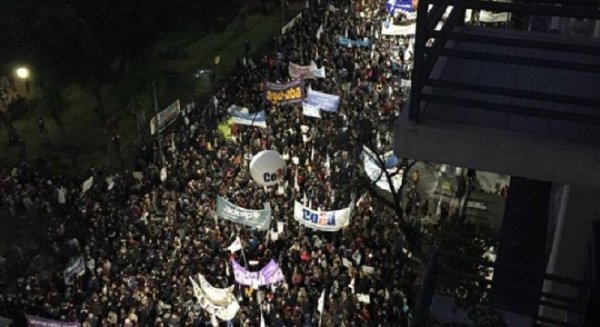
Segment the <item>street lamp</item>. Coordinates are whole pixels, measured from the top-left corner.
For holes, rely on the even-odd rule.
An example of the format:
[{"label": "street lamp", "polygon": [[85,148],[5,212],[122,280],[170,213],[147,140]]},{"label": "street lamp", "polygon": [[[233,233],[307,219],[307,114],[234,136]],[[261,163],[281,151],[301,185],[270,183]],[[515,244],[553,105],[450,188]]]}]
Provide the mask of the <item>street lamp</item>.
[{"label": "street lamp", "polygon": [[28,78],[30,74],[29,69],[28,69],[25,67],[21,67],[16,70],[16,72],[18,77],[24,80],[28,79]]},{"label": "street lamp", "polygon": [[24,80],[25,84],[26,98],[27,109],[30,113],[31,110],[29,100],[30,85],[29,82],[30,72],[28,68],[24,67],[20,67],[16,69],[16,74],[20,79]]}]

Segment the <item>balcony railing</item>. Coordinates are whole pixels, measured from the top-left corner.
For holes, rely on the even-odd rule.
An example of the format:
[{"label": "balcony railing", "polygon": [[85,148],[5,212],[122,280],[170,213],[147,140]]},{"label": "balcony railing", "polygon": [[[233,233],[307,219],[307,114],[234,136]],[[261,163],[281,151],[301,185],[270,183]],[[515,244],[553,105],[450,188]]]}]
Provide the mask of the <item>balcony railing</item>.
[{"label": "balcony railing", "polygon": [[[600,2],[581,0],[524,0],[508,2],[499,2],[488,0],[420,0],[417,9],[417,18],[409,118],[416,123],[421,122],[423,105],[427,102],[432,103],[440,103],[498,112],[584,123],[600,124],[600,97],[596,94],[585,97],[526,90],[513,88],[509,86],[490,86],[467,82],[443,80],[431,74],[440,58],[458,58],[475,61],[514,64],[565,70],[583,73],[600,74],[600,42],[576,42],[566,37],[553,39],[541,38],[536,40],[514,37],[505,33],[463,33],[465,14],[468,9],[514,13],[513,17],[543,16],[581,19],[600,20]],[[536,106],[528,106],[520,103],[509,105],[483,99],[464,98],[452,95],[452,92],[423,92],[432,88],[489,95],[542,101],[549,103],[565,104],[570,108],[576,106],[580,109],[559,110]],[[498,53],[492,53],[455,49],[454,45],[462,42],[501,46],[508,48],[527,49],[565,54],[559,60],[542,56],[532,57]],[[596,61],[587,60],[583,61],[569,59],[571,54],[598,56]],[[450,12],[441,30],[435,29],[449,7]],[[514,33],[528,33],[522,30]]]},{"label": "balcony railing", "polygon": [[[530,312],[511,312],[531,317],[534,325],[573,326],[582,326],[588,313],[588,306],[592,285],[581,281],[560,276],[545,274],[517,267],[502,265],[482,259],[436,249],[431,254],[419,296],[416,305],[416,317],[414,326],[419,326],[420,320],[425,313],[429,312],[434,294],[449,296],[455,299],[455,302],[461,303],[466,310],[476,306],[503,310],[500,300],[521,302],[524,308],[533,306],[535,308],[542,307],[559,312],[562,317],[569,317],[569,320],[558,320],[545,314],[542,310],[532,316]],[[560,294],[554,291],[533,290],[529,288],[525,289],[515,284],[496,281],[490,276],[501,271],[508,271],[516,273],[526,280],[534,278],[547,283],[551,283],[562,290],[568,289],[570,294]],[[479,273],[473,274],[477,269]]]}]

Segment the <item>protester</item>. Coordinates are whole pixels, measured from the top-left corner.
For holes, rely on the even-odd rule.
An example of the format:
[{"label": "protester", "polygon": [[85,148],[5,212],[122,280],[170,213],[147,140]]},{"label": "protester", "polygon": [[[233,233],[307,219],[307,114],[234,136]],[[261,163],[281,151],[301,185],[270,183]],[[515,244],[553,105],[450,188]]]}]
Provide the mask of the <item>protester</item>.
[{"label": "protester", "polygon": [[[406,326],[416,292],[418,273],[409,260],[395,212],[366,194],[359,155],[365,143],[379,153],[390,151],[390,128],[406,98],[401,82],[411,64],[403,49],[410,43],[405,37],[380,36],[380,25],[389,17],[382,0],[355,1],[313,1],[286,33],[274,37],[270,54],[238,63],[234,75],[217,90],[213,101],[202,108],[184,111],[184,122],[162,135],[162,145],[142,148],[134,173],[125,171],[107,178],[100,170],[91,168],[92,184],[82,193],[82,180],[61,176],[43,177],[26,166],[0,172],[1,209],[11,216],[27,214],[48,222],[48,236],[60,268],[51,276],[25,275],[17,281],[17,290],[0,298],[0,315],[22,319],[24,314],[65,321],[79,321],[85,326],[211,326],[211,318],[195,297],[189,277],[201,273],[216,287],[226,287],[234,283],[229,260],[233,258],[251,270],[258,269],[274,258],[284,272],[285,281],[266,288],[237,287],[241,308],[235,319],[220,325],[259,326],[262,315],[267,326],[340,326]],[[287,64],[309,65],[311,61],[324,68],[328,77],[305,80],[307,88],[341,97],[338,112],[321,112],[321,118],[303,116],[302,104],[270,104],[263,97],[264,81],[291,83]],[[282,222],[285,228],[274,240],[269,234],[214,217],[217,195],[247,209],[261,209],[267,201],[272,208],[271,228]],[[337,232],[318,232],[298,223],[293,217],[295,200],[315,210],[335,210],[353,207],[350,225]],[[279,186],[265,188],[253,182],[247,167],[252,154],[268,149],[278,150],[286,161],[287,169]],[[230,105],[244,106],[251,112],[266,111],[267,128],[234,125],[228,138],[215,127],[227,119]],[[75,267],[81,256],[82,273],[64,278],[62,267]],[[243,254],[225,249],[239,236],[243,244]],[[163,148],[167,176],[161,176],[162,162],[159,148]],[[322,315],[317,301],[324,290],[326,296]],[[371,46],[352,46],[352,40],[368,40]],[[338,35],[349,39],[348,45],[339,45]],[[248,261],[259,261],[257,266],[248,266]],[[245,47],[246,58],[250,49],[249,42]]]}]

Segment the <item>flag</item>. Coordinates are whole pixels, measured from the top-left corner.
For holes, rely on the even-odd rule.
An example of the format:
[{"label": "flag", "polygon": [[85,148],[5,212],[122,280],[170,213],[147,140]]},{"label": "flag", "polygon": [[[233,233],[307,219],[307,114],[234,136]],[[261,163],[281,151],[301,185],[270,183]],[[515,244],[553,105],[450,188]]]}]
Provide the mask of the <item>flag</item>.
[{"label": "flag", "polygon": [[63,204],[67,203],[66,202],[66,189],[64,187],[60,187],[59,189],[58,187],[58,203]]},{"label": "flag", "polygon": [[167,171],[166,167],[163,167],[160,172],[160,178],[161,182],[164,182],[167,178]]},{"label": "flag", "polygon": [[325,294],[325,290],[323,290],[321,295],[318,301],[318,310],[320,314],[322,314],[324,310]]},{"label": "flag", "polygon": [[83,182],[82,187],[82,194],[83,194],[91,188],[93,184],[93,176],[90,177],[90,178]]},{"label": "flag", "polygon": [[360,207],[364,200],[365,202],[366,198],[366,194],[367,195],[366,193],[364,194],[360,197],[356,203],[356,207]]},{"label": "flag", "polygon": [[324,31],[323,25],[321,24],[317,32],[316,37],[319,41],[321,36],[321,35]]},{"label": "flag", "polygon": [[294,190],[299,191],[300,191],[300,190],[298,182],[298,167],[296,167],[296,169],[294,179]]},{"label": "flag", "polygon": [[232,244],[228,247],[227,248],[229,251],[233,253],[241,249],[242,249],[242,245],[239,236],[238,236]]},{"label": "flag", "polygon": [[107,190],[111,191],[110,190],[114,187],[114,181],[112,176],[108,176],[105,180],[107,184]]}]

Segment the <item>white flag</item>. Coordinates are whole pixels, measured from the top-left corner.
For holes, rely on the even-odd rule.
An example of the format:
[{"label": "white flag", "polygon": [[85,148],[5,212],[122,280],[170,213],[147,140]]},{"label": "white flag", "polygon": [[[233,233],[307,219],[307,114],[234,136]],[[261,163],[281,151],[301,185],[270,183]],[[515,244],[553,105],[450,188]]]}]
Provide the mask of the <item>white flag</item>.
[{"label": "white flag", "polygon": [[241,249],[242,249],[242,245],[239,236],[238,236],[232,244],[228,247],[227,248],[229,251],[233,253]]},{"label": "white flag", "polygon": [[163,167],[160,172],[160,178],[161,182],[164,182],[167,178],[167,171],[166,167]]},{"label": "white flag", "polygon": [[111,191],[110,190],[114,187],[114,181],[112,177],[113,176],[110,176],[105,179],[105,180],[108,186],[107,185],[107,190]]},{"label": "white flag", "polygon": [[300,188],[298,182],[298,167],[296,167],[296,169],[294,179],[294,190],[299,191],[300,191]]},{"label": "white flag", "polygon": [[321,34],[324,32],[323,25],[321,24],[317,32],[316,37],[319,41],[320,40]]},{"label": "white flag", "polygon": [[82,194],[83,194],[91,188],[93,184],[93,176],[90,177],[90,178],[83,182],[82,187]]},{"label": "white flag", "polygon": [[66,202],[66,189],[63,187],[59,187],[57,191],[58,191],[58,203],[63,204],[67,203]]},{"label": "white flag", "polygon": [[318,301],[318,310],[320,314],[322,314],[324,310],[325,294],[325,290],[323,290],[321,295]]}]

